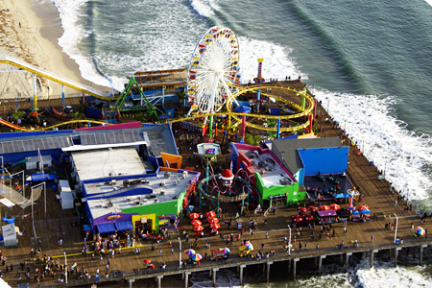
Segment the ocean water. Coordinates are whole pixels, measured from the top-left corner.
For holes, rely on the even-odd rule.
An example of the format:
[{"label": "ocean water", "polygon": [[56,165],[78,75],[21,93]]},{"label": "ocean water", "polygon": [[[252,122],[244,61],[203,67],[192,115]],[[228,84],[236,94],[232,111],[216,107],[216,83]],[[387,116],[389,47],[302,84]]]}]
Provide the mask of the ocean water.
[{"label": "ocean water", "polygon": [[[367,157],[383,170],[390,181],[413,200],[417,212],[432,212],[432,138],[430,77],[432,73],[432,0],[414,0],[409,1],[397,0],[265,0],[92,0],[34,0],[39,1],[52,1],[59,11],[64,32],[58,43],[68,55],[78,63],[83,77],[95,83],[121,90],[127,77],[138,71],[181,68],[188,67],[191,55],[198,41],[209,27],[216,25],[230,27],[239,38],[241,76],[244,83],[257,74],[257,57],[264,57],[263,74],[265,78],[301,77],[329,112],[339,121],[353,139],[359,142]],[[369,270],[366,261],[356,263],[348,274],[339,273],[320,277],[306,277],[295,284],[280,279],[267,286],[272,287],[430,287],[430,266],[414,266],[408,263],[394,270],[391,263],[377,260],[376,268]],[[222,286],[235,286],[239,283],[222,280],[236,278],[225,274],[219,281]],[[197,277],[194,282],[195,287],[207,286]],[[247,287],[263,287],[249,283]]]}]

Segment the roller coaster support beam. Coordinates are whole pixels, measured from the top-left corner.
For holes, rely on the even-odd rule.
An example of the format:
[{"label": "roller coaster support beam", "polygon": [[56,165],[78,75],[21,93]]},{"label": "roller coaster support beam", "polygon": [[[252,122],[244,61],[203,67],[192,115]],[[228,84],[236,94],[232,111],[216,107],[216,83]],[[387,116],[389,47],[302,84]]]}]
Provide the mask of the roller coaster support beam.
[{"label": "roller coaster support beam", "polygon": [[245,135],[246,123],[246,114],[244,113],[242,117],[242,138],[245,139]]},{"label": "roller coaster support beam", "polygon": [[38,111],[37,102],[36,84],[36,74],[33,74],[33,106],[32,111]]},{"label": "roller coaster support beam", "polygon": [[213,128],[213,116],[214,115],[210,116],[209,125],[209,138],[212,139],[213,137],[212,138],[213,134],[212,136]]},{"label": "roller coaster support beam", "polygon": [[312,133],[313,131],[313,115],[308,115],[309,120],[310,118],[309,129],[309,133]]},{"label": "roller coaster support beam", "polygon": [[280,137],[280,131],[281,119],[279,119],[281,118],[277,119],[277,139],[281,138]]}]

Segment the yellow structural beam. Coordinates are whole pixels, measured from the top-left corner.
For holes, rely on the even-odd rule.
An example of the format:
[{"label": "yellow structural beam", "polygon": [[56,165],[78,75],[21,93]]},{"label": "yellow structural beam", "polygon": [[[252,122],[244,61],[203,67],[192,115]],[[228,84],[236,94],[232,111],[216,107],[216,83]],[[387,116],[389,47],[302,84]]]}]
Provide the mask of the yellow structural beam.
[{"label": "yellow structural beam", "polygon": [[[288,115],[274,115],[260,114],[248,113],[247,116],[252,117],[270,119],[290,119],[299,118],[310,114],[314,107],[314,100],[308,94],[294,88],[286,87],[267,86],[263,88],[269,88],[290,91],[305,97],[309,104],[305,110],[301,106],[283,98],[263,93],[261,94],[266,96],[271,97],[278,101],[279,101],[287,104],[302,112],[296,114]],[[230,110],[231,104],[234,99],[244,93],[249,92],[256,92],[260,87],[255,87],[245,88],[239,87],[239,90],[234,92],[227,102],[226,106],[228,110],[226,111],[213,113],[193,114],[188,117],[170,120],[170,123],[187,121],[210,116],[218,116],[225,115],[229,117],[227,121],[231,122],[230,116],[237,121],[236,126],[237,126],[243,121],[235,116],[243,116],[243,113],[234,112]],[[289,132],[307,128],[310,124],[310,119],[305,123],[285,128],[281,127],[280,132]],[[265,127],[248,122],[246,122],[246,126],[265,131],[277,131],[277,127]]]},{"label": "yellow structural beam", "polygon": [[65,122],[64,122],[53,125],[45,128],[46,127],[41,127],[33,130],[25,128],[23,128],[20,130],[26,132],[33,131],[42,131],[51,130],[57,127],[68,125],[76,123],[88,123],[99,124],[112,125],[111,123],[107,123],[99,121],[91,120],[73,120]]},{"label": "yellow structural beam", "polygon": [[29,72],[39,76],[50,80],[60,84],[71,88],[81,92],[95,97],[102,100],[107,101],[112,101],[117,99],[117,97],[107,97],[102,95],[102,92],[82,84],[73,81],[57,75],[54,73],[45,70],[33,65],[12,57],[6,56],[2,56],[0,59],[0,64],[5,64],[10,65]]}]

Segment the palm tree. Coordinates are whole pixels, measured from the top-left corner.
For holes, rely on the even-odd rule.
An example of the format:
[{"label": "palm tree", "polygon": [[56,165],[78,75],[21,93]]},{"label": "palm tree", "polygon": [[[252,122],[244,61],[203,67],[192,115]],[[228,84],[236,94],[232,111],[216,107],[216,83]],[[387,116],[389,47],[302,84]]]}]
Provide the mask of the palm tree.
[{"label": "palm tree", "polygon": [[246,134],[245,139],[245,143],[249,145],[258,146],[259,146],[259,141],[263,138],[259,135],[256,135],[254,136],[250,134]]},{"label": "palm tree", "polygon": [[[84,118],[85,118],[85,114],[83,113],[77,112],[75,112],[71,114],[72,117],[71,121],[80,120]],[[78,129],[81,125],[81,123],[79,122],[75,123],[73,123],[71,124],[72,128],[76,125],[77,128],[78,126]]]},{"label": "palm tree", "polygon": [[15,110],[13,113],[13,118],[15,121],[21,118],[22,118],[25,113],[26,112],[22,111]]}]

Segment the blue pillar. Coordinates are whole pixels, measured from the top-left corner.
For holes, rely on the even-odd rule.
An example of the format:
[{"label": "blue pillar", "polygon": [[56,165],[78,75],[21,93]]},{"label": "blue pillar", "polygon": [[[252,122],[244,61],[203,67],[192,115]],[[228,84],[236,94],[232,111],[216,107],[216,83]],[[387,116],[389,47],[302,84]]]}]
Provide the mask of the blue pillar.
[{"label": "blue pillar", "polygon": [[280,137],[280,130],[281,120],[279,117],[277,120],[277,139],[281,138]]},{"label": "blue pillar", "polygon": [[65,108],[65,98],[64,85],[62,85],[62,98],[63,112]]},{"label": "blue pillar", "polygon": [[[255,100],[260,101],[260,89],[258,89],[257,92],[257,99]],[[259,112],[259,105],[257,102],[257,112]]]}]

